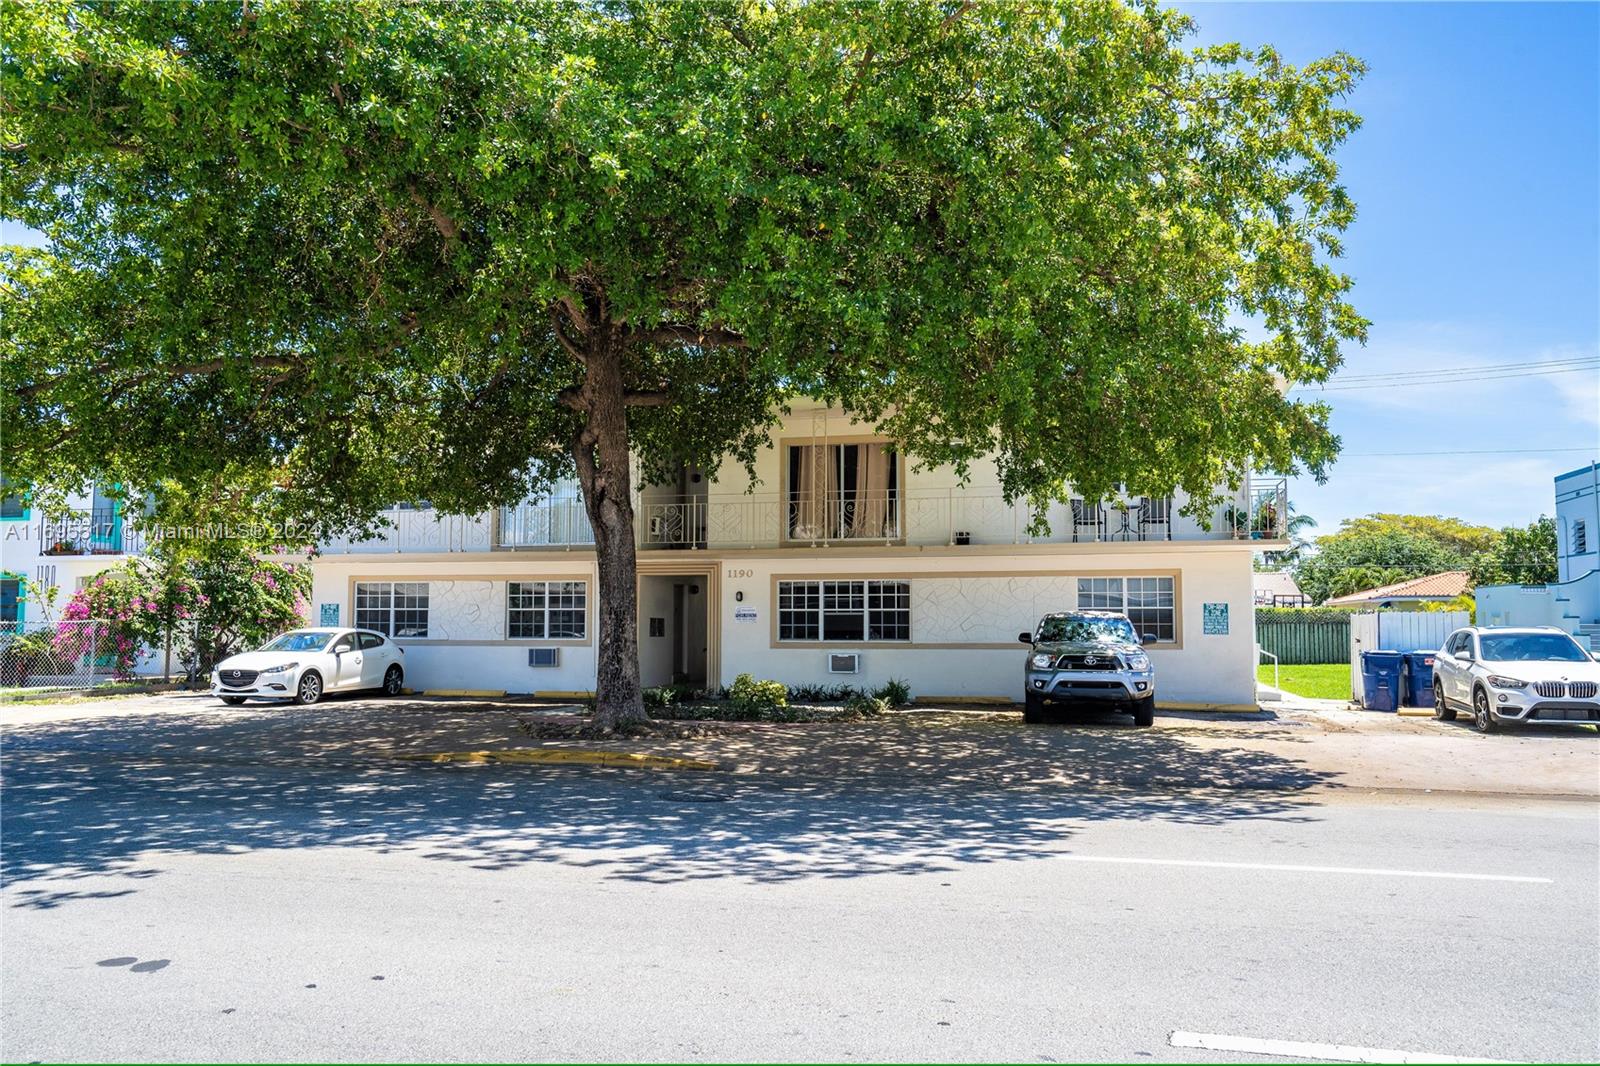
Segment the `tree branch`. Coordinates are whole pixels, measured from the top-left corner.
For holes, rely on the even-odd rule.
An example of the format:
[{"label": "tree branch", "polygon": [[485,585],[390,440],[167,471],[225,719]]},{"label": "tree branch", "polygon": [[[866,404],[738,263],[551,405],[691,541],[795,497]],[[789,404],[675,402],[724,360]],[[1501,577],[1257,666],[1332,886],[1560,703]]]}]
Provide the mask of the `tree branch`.
[{"label": "tree branch", "polygon": [[561,316],[558,310],[552,306],[550,313],[552,331],[560,344],[580,365],[587,365],[587,354],[577,342],[567,336]]},{"label": "tree branch", "polygon": [[424,196],[415,186],[410,185],[408,191],[413,200],[427,211],[436,229],[452,251],[461,246],[459,224],[435,203]]},{"label": "tree branch", "polygon": [[670,395],[665,391],[626,391],[623,398],[626,406],[661,406],[670,402]]},{"label": "tree branch", "polygon": [[749,344],[741,333],[720,327],[703,328],[682,324],[663,324],[651,328],[630,330],[627,339],[631,341],[660,344],[676,344],[703,347],[723,347],[746,348]]}]

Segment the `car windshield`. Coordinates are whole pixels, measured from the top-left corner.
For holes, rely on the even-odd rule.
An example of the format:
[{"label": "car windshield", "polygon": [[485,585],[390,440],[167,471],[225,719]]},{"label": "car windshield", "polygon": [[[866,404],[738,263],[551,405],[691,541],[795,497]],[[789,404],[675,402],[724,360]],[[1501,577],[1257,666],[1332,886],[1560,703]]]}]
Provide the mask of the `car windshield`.
[{"label": "car windshield", "polygon": [[1124,618],[1052,617],[1042,621],[1036,638],[1037,642],[1100,642],[1117,641],[1137,643],[1136,635],[1130,622]]},{"label": "car windshield", "polygon": [[1590,658],[1569,636],[1557,633],[1518,633],[1494,635],[1485,634],[1480,637],[1483,659],[1490,661],[1548,661],[1585,662]]},{"label": "car windshield", "polygon": [[265,645],[259,650],[266,651],[276,651],[299,652],[318,651],[328,644],[334,635],[326,632],[291,632],[282,635]]}]

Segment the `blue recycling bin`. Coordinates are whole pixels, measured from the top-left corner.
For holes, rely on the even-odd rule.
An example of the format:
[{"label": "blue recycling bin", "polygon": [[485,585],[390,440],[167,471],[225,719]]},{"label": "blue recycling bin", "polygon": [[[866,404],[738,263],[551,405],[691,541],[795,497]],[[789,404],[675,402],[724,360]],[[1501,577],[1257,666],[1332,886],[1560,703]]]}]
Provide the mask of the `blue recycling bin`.
[{"label": "blue recycling bin", "polygon": [[1411,706],[1421,708],[1432,707],[1434,702],[1433,691],[1433,673],[1436,651],[1412,651],[1404,653],[1405,665],[1405,684],[1403,690],[1405,701]]},{"label": "blue recycling bin", "polygon": [[1397,710],[1400,702],[1400,690],[1403,654],[1396,651],[1379,650],[1361,652],[1363,683],[1363,705],[1367,710],[1393,712]]}]

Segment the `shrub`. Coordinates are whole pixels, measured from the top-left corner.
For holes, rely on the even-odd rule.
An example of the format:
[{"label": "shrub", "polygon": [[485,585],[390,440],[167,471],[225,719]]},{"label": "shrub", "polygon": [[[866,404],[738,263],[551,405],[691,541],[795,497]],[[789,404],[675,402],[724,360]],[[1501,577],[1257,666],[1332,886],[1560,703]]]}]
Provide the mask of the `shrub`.
[{"label": "shrub", "polygon": [[901,708],[907,706],[911,700],[911,689],[908,681],[904,679],[892,678],[873,692],[872,696],[886,703],[890,708]]},{"label": "shrub", "polygon": [[642,692],[642,699],[645,706],[652,709],[665,709],[677,701],[678,692],[674,687],[670,686],[645,687]]},{"label": "shrub", "polygon": [[742,711],[755,713],[788,707],[788,689],[780,682],[769,680],[756,681],[750,673],[744,673],[737,676],[729,691],[730,700]]},{"label": "shrub", "polygon": [[889,702],[881,696],[874,694],[858,693],[847,701],[844,709],[851,714],[870,717],[887,713],[891,709]]}]

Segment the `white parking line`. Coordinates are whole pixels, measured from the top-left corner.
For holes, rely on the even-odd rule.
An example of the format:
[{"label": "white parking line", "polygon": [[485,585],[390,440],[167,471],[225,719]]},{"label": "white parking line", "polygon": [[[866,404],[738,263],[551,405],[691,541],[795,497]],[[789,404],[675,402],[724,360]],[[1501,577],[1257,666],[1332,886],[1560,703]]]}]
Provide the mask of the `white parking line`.
[{"label": "white parking line", "polygon": [[1068,861],[1092,863],[1123,864],[1219,869],[1404,877],[1503,882],[1534,884],[1552,884],[1552,880],[1548,878],[1512,875],[1466,873],[1375,868],[1211,861],[1062,854],[1055,857]]},{"label": "white parking line", "polygon": [[1502,1063],[1515,1061],[1443,1055],[1388,1049],[1252,1038],[1174,1031],[1169,1036],[1170,1046],[1355,1063],[1448,1064],[1479,1064]]}]

